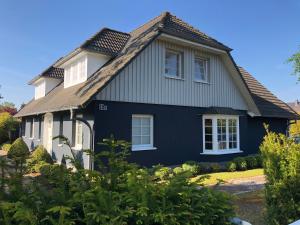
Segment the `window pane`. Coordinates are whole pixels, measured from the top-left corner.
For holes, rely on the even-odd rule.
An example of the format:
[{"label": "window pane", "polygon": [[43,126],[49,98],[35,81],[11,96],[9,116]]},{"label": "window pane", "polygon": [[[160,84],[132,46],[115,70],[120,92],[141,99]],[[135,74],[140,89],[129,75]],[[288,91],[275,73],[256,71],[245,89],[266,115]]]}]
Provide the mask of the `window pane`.
[{"label": "window pane", "polygon": [[213,147],[212,143],[207,143],[209,142],[205,143],[205,149],[208,150],[212,150],[212,145]]},{"label": "window pane", "polygon": [[207,79],[207,71],[208,71],[207,69],[208,61],[204,59],[196,58],[195,59],[195,80],[202,81],[206,81]]},{"label": "window pane", "polygon": [[132,139],[132,144],[135,145],[140,145],[141,143],[141,137],[139,136],[133,136]]},{"label": "window pane", "polygon": [[141,125],[141,119],[139,118],[132,118],[132,126],[135,127],[140,127]]},{"label": "window pane", "polygon": [[205,119],[205,126],[212,126],[212,119]]},{"label": "window pane", "polygon": [[230,119],[228,120],[229,124],[229,149],[233,149],[237,148],[237,120],[235,119]]},{"label": "window pane", "polygon": [[213,144],[212,145],[213,139],[212,132],[213,134],[212,125],[212,119],[205,119],[205,130],[204,128],[205,136],[205,149],[208,150],[212,150]]},{"label": "window pane", "polygon": [[182,67],[181,56],[182,58],[182,53],[174,51],[166,50],[165,67],[165,74],[169,75],[170,76],[179,77],[181,72],[180,70]]},{"label": "window pane", "polygon": [[150,118],[142,118],[141,121],[142,126],[145,127],[145,126],[149,127],[150,125]]},{"label": "window pane", "polygon": [[140,135],[141,133],[141,127],[133,127],[132,130],[132,135]]},{"label": "window pane", "polygon": [[218,145],[218,149],[226,149],[226,119],[217,119],[217,137]]},{"label": "window pane", "polygon": [[141,144],[146,145],[150,145],[151,144],[150,141],[150,136],[142,136],[142,139]]},{"label": "window pane", "polygon": [[141,134],[144,135],[149,135],[150,137],[150,127],[142,127],[141,130]]}]

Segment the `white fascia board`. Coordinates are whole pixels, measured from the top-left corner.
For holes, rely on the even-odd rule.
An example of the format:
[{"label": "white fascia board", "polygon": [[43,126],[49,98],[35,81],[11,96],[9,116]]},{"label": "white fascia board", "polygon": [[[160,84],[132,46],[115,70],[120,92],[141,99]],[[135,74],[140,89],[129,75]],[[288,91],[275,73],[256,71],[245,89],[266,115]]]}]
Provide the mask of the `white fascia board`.
[{"label": "white fascia board", "polygon": [[226,54],[226,51],[222,50],[212,47],[206,45],[191,41],[181,38],[166,34],[162,33],[158,38],[160,40],[165,40],[171,42],[177,43],[178,44],[192,47],[197,48],[203,49],[207,51],[212,52],[216,54]]}]

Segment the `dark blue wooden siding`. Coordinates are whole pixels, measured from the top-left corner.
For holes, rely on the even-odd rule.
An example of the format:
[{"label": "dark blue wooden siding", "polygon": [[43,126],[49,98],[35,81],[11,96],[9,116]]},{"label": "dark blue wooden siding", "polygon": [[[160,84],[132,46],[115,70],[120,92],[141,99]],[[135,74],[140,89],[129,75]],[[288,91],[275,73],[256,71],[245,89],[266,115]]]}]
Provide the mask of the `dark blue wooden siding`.
[{"label": "dark blue wooden siding", "polygon": [[[201,155],[203,146],[202,141],[202,119],[201,112],[204,108],[194,107],[190,107],[163,105],[117,102],[101,101],[95,101],[95,143],[112,135],[117,139],[121,139],[131,141],[131,120],[132,114],[151,114],[154,118],[154,145],[158,150],[135,151],[131,153],[130,161],[138,163],[142,165],[149,166],[155,164],[174,165],[182,163],[186,161],[191,160],[202,162],[214,162],[227,161],[235,157],[240,156],[257,153],[260,144],[265,133],[263,123],[270,124],[270,129],[278,132],[285,133],[287,126],[287,120],[275,118],[250,118],[245,112],[241,111],[240,122],[240,146],[244,153],[224,155]],[[99,104],[103,104],[107,106],[107,110],[99,110]],[[101,149],[97,144],[94,149],[98,151]]]}]

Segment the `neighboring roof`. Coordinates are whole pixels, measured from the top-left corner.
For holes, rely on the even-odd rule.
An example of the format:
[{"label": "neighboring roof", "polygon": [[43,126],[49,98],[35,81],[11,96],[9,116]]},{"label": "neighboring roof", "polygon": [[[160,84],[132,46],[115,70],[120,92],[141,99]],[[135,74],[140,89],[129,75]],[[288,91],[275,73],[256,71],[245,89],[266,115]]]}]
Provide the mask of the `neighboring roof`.
[{"label": "neighboring roof", "polygon": [[267,117],[272,117],[287,118],[292,119],[299,118],[299,115],[290,107],[285,103],[279,99],[274,95],[259,82],[251,75],[244,69],[242,67],[238,67],[251,93],[252,97],[260,112],[262,116]]},{"label": "neighboring roof", "polygon": [[298,100],[297,100],[294,102],[287,103],[291,108],[299,114],[300,114],[300,101]]},{"label": "neighboring roof", "polygon": [[64,69],[58,68],[51,66],[48,68],[43,72],[30,81],[29,80],[29,84],[31,84],[38,80],[38,79],[42,77],[46,77],[58,79],[63,79],[64,75]]},{"label": "neighboring roof", "polygon": [[[83,44],[80,48],[88,46],[94,49],[102,48],[102,50],[106,47],[112,49],[111,51],[116,51],[121,48],[120,46],[124,45],[121,51],[104,66],[97,71],[85,82],[65,89],[62,83],[55,88],[44,97],[30,102],[18,112],[16,116],[19,117],[31,115],[83,107],[92,100],[94,95],[100,91],[117,75],[154,40],[162,33],[166,33],[200,43],[224,50],[229,54],[230,48],[190,26],[181,20],[167,12],[166,12],[148,22],[130,33],[129,39],[125,43],[126,37],[126,33],[115,32],[106,28],[102,30]],[[268,102],[268,99],[259,101],[259,98],[268,97],[269,95],[259,95],[260,91],[255,92],[257,84],[253,86],[254,81],[251,80],[251,75],[246,74],[242,69],[241,71],[251,92],[251,97],[248,90],[247,91],[250,99],[255,98],[255,103],[259,104],[260,110],[263,116],[295,117],[293,110],[287,113],[291,109],[276,98],[276,107],[271,108],[272,104],[265,106],[263,102]],[[108,41],[112,39],[115,34],[122,42],[119,47],[116,43]],[[274,113],[270,112],[275,109]],[[262,89],[266,90],[262,85]]]}]

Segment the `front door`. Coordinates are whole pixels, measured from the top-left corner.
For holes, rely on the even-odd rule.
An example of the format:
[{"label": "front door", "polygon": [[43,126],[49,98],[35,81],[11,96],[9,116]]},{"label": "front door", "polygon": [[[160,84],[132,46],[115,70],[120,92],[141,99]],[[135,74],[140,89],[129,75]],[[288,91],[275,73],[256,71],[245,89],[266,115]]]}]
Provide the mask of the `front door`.
[{"label": "front door", "polygon": [[44,140],[43,142],[44,146],[47,150],[50,155],[52,154],[52,142],[53,134],[52,136],[53,130],[53,115],[51,113],[47,113],[44,118]]}]

